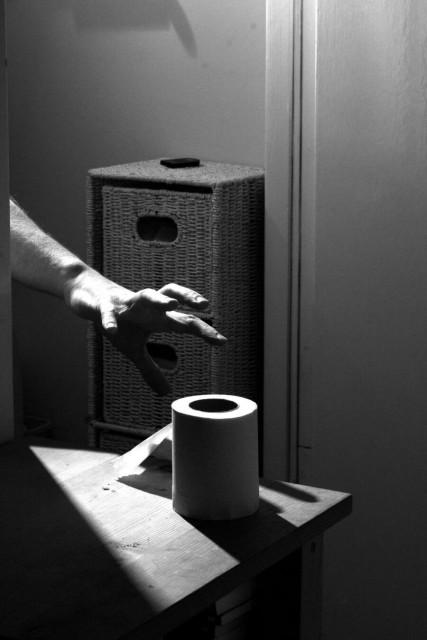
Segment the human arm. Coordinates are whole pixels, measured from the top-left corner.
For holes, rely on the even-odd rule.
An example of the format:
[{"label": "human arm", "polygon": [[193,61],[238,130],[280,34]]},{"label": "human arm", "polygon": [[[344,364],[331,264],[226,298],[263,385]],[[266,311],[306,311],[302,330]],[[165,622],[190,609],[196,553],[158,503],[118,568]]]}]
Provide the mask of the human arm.
[{"label": "human arm", "polygon": [[208,301],[196,292],[176,284],[169,284],[158,290],[149,289],[133,292],[106,278],[96,271],[42,230],[22,209],[14,200],[10,201],[11,231],[11,255],[12,277],[25,285],[63,299],[70,309],[77,315],[98,324],[108,339],[134,363],[147,383],[159,394],[169,393],[169,385],[162,372],[149,355],[146,346],[151,334],[161,332],[187,333],[198,336],[210,344],[220,346],[227,340],[213,328],[194,315],[177,311],[178,305],[185,305],[199,312],[207,307]]}]

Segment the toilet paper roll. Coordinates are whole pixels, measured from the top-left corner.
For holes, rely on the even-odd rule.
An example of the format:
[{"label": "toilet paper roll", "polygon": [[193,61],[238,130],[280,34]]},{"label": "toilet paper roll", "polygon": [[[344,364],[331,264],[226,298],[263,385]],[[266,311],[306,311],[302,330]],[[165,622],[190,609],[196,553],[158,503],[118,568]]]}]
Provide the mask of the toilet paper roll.
[{"label": "toilet paper roll", "polygon": [[175,511],[186,517],[208,520],[229,520],[253,514],[259,507],[258,435],[257,420],[257,405],[252,400],[230,395],[214,395],[210,394],[182,398],[172,402],[172,422],[173,426],[172,447],[172,503]]}]

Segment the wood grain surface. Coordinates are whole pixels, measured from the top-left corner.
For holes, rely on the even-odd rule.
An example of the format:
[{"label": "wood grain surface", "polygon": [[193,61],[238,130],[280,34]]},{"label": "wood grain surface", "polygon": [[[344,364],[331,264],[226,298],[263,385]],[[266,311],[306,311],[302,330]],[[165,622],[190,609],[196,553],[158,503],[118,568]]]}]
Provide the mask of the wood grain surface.
[{"label": "wood grain surface", "polygon": [[197,613],[243,581],[260,573],[348,514],[351,509],[351,497],[347,494],[261,479],[259,512],[253,516],[226,522],[189,521],[174,512],[171,505],[171,463],[151,458],[124,477],[117,477],[114,455],[50,445],[47,439],[45,444],[4,445],[0,450],[0,521],[0,562],[2,577],[0,585],[0,634],[17,638],[78,639],[156,638]]}]

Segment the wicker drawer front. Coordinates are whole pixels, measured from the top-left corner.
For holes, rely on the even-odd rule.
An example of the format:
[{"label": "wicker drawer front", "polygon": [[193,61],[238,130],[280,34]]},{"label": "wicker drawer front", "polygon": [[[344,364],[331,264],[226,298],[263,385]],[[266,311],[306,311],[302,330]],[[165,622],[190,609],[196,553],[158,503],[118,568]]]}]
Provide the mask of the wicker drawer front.
[{"label": "wicker drawer front", "polygon": [[[109,186],[103,186],[102,194],[104,225],[103,230],[103,272],[107,277],[131,289],[158,288],[170,282],[174,282],[195,289],[210,299],[211,293],[212,253],[212,198],[210,194],[143,188],[138,189]],[[156,235],[162,237],[161,228],[162,221],[171,222],[175,225],[177,236],[171,242],[155,238],[148,240],[144,239],[140,233],[145,221],[158,220],[160,232]]]},{"label": "wicker drawer front", "polygon": [[161,348],[167,347],[177,359],[166,368],[156,352],[154,357],[164,373],[172,388],[172,394],[167,400],[154,394],[152,390],[142,383],[136,367],[104,339],[103,354],[104,373],[103,378],[103,398],[104,420],[111,423],[140,429],[143,425],[145,432],[149,433],[171,421],[171,400],[186,395],[188,387],[194,389],[196,393],[210,393],[212,383],[210,374],[211,360],[211,350],[204,345],[201,340],[190,336],[163,334],[156,334],[151,341],[151,345],[157,345]]},{"label": "wicker drawer front", "polygon": [[[102,420],[110,423],[142,430],[148,434],[171,422],[171,402],[183,396],[211,393],[230,393],[231,388],[233,394],[259,399],[259,363],[255,353],[251,358],[247,353],[247,333],[243,332],[240,340],[232,337],[227,346],[219,348],[208,347],[204,342],[193,336],[158,334],[152,337],[149,347],[158,346],[153,356],[171,385],[172,392],[167,398],[158,396],[142,382],[136,367],[103,338],[103,350],[102,354],[103,372],[102,388],[103,392],[102,405]],[[164,347],[175,356],[175,361],[170,358],[170,364],[165,368],[165,359],[161,358]]]},{"label": "wicker drawer front", "polygon": [[[126,433],[129,437],[149,434],[170,422],[172,400],[193,394],[220,393],[241,395],[261,402],[262,353],[263,215],[264,177],[262,169],[206,163],[198,169],[167,171],[156,160],[127,165],[91,170],[88,180],[88,257],[90,264],[111,279],[134,291],[148,287],[157,289],[172,281],[198,291],[211,301],[202,317],[228,338],[226,347],[211,347],[199,339],[188,335],[159,334],[152,336],[150,350],[170,383],[172,391],[167,397],[159,397],[142,381],[136,368],[91,327],[89,333],[89,411],[93,426],[92,443],[101,446],[106,438],[113,443]],[[110,435],[102,437],[103,424]]]},{"label": "wicker drawer front", "polygon": [[103,430],[96,436],[94,435],[92,439],[91,444],[100,448],[106,451],[113,451],[117,453],[122,454],[128,451],[137,445],[140,440],[138,438],[114,432],[114,424],[112,430]]}]

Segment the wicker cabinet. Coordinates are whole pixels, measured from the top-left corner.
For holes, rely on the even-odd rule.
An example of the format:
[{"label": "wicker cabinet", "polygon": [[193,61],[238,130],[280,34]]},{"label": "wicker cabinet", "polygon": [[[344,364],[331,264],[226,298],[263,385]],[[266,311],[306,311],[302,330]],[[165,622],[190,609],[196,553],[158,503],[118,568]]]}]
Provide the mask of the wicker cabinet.
[{"label": "wicker cabinet", "polygon": [[91,170],[87,181],[88,255],[90,264],[109,278],[134,291],[148,287],[157,289],[171,281],[195,289],[209,299],[209,306],[200,316],[229,338],[226,347],[211,347],[199,339],[188,335],[158,334],[152,336],[148,348],[171,384],[172,394],[159,398],[141,379],[134,365],[123,356],[92,326],[89,332],[90,430],[92,444],[121,451],[133,446],[135,437],[140,439],[170,422],[170,404],[175,398],[200,393],[229,393],[245,396],[260,402],[261,391],[263,240],[264,172],[258,168],[203,162],[197,168],[167,169],[157,159],[143,162]]}]

